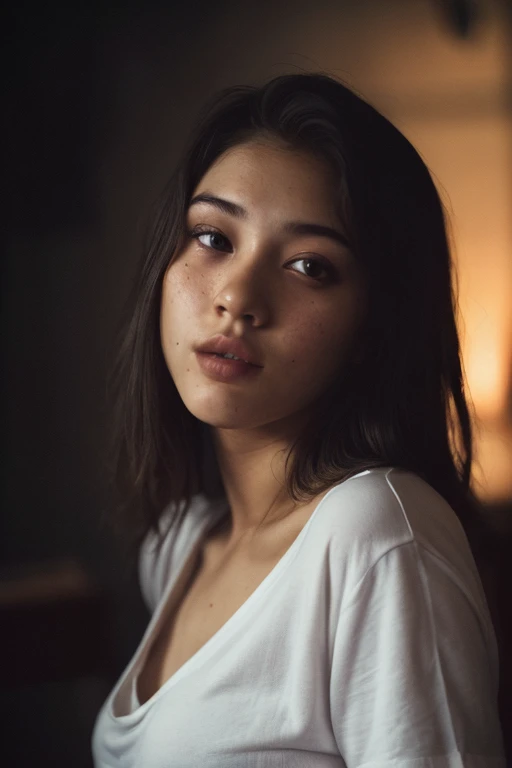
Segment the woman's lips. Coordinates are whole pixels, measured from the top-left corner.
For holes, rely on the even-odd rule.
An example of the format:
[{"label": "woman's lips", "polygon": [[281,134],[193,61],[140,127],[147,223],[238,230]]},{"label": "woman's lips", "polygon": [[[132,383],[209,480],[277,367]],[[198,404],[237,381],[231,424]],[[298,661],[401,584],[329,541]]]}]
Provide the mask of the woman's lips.
[{"label": "woman's lips", "polygon": [[212,353],[196,351],[196,356],[200,367],[204,374],[210,378],[218,381],[229,382],[256,376],[262,370],[261,366],[253,365],[242,360],[237,360],[221,357]]},{"label": "woman's lips", "polygon": [[201,344],[195,347],[195,351],[213,354],[222,356],[229,354],[250,364],[261,367],[256,352],[249,343],[245,339],[221,334],[217,334]]}]

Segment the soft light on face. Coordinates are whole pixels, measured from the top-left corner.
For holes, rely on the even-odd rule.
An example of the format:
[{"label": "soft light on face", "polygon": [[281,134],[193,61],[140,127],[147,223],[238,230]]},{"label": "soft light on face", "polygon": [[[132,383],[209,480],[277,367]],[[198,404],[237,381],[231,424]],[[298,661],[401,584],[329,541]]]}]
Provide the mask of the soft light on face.
[{"label": "soft light on face", "polygon": [[[353,342],[357,344],[357,334],[364,312],[364,286],[357,264],[343,241],[343,231],[335,211],[335,182],[325,164],[312,156],[269,143],[253,142],[230,149],[209,169],[194,192],[187,219],[188,232],[181,250],[164,275],[161,309],[161,340],[166,363],[186,408],[201,421],[218,428],[262,428],[274,431],[280,425],[294,426],[331,383]],[[205,375],[197,360],[196,347],[219,333],[245,341],[262,367],[255,376],[230,382],[215,381]],[[205,201],[206,197],[228,202]]]}]

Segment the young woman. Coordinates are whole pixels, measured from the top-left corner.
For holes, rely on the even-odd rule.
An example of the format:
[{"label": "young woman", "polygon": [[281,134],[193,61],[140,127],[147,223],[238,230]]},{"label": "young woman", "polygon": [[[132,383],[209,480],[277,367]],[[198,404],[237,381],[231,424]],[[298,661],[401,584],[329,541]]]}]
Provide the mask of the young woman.
[{"label": "young woman", "polygon": [[96,768],[300,767],[497,768],[504,765],[497,707],[498,659],[492,623],[467,536],[477,520],[470,488],[471,430],[462,377],[449,252],[441,203],[425,164],[404,136],[364,101],[331,77],[307,74],[278,77],[260,88],[236,87],[223,92],[204,116],[165,194],[136,288],[117,371],[117,478],[125,500],[122,523],[140,544],[141,589],[153,616],[134,657],[99,714],[92,739]]}]

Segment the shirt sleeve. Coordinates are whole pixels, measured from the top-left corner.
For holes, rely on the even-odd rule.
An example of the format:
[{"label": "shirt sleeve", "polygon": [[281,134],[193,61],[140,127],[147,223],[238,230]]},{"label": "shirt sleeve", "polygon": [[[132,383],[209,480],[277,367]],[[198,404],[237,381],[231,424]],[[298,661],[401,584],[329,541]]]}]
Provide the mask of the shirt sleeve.
[{"label": "shirt sleeve", "polygon": [[493,647],[495,640],[492,624],[449,564],[414,540],[389,550],[370,568],[341,605],[334,639],[330,686],[331,720],[338,748],[348,768],[486,768],[505,768],[497,704],[497,663]]},{"label": "shirt sleeve", "polygon": [[[153,613],[164,592],[168,582],[172,563],[172,554],[174,542],[174,537],[168,534],[164,536],[162,542],[154,529],[150,529],[143,540],[139,550],[138,567],[139,585],[143,599],[150,613]],[[169,512],[165,510],[159,522],[160,533],[167,530],[170,522]]]},{"label": "shirt sleeve", "polygon": [[139,582],[140,589],[144,602],[150,613],[153,613],[157,602],[157,596],[155,592],[154,574],[156,555],[154,547],[156,543],[156,533],[152,530],[147,534],[140,547],[138,564]]}]

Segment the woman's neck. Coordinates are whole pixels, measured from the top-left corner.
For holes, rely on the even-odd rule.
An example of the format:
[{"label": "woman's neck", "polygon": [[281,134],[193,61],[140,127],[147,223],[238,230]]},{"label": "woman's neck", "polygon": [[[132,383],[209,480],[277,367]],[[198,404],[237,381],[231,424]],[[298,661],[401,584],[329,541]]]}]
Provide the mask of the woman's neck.
[{"label": "woman's neck", "polygon": [[297,506],[288,495],[285,480],[285,462],[293,439],[257,430],[225,430],[215,429],[212,434],[218,464],[230,510],[229,539],[234,542],[242,538],[251,538],[263,525],[281,519]]}]

